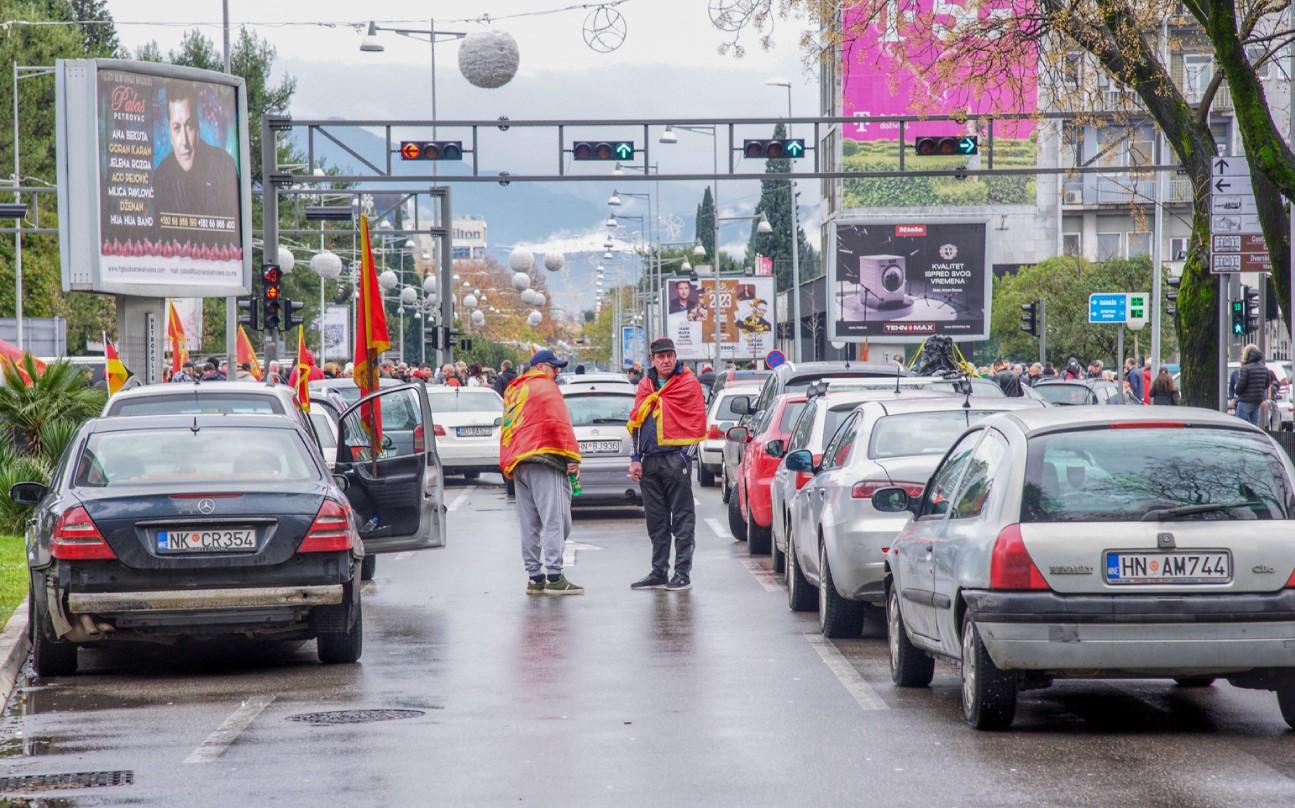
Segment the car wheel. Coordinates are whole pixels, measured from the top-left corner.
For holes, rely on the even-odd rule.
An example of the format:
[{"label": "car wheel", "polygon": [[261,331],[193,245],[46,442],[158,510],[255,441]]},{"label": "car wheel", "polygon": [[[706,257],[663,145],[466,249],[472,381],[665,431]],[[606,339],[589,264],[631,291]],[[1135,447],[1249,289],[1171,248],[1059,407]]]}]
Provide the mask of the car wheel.
[{"label": "car wheel", "polygon": [[361,570],[361,581],[369,581],[373,579],[376,571],[376,555],[371,554],[367,554],[362,561]]},{"label": "car wheel", "polygon": [[797,559],[794,539],[789,536],[788,543],[786,566],[788,605],[790,610],[800,612],[809,611],[815,608],[817,601],[812,587],[802,573]]},{"label": "car wheel", "polygon": [[349,630],[337,632],[320,632],[317,638],[317,653],[320,661],[326,664],[353,663],[360,659],[363,643],[362,602],[356,601],[354,620]]},{"label": "car wheel", "polygon": [[899,593],[893,585],[888,592],[887,605],[887,628],[890,666],[892,681],[900,687],[927,687],[933,678],[934,666],[934,659],[912,644],[907,632],[899,605]]},{"label": "car wheel", "polygon": [[33,668],[38,676],[47,677],[67,676],[75,673],[77,666],[77,644],[53,639],[53,626],[47,614],[37,606],[33,605],[35,619],[32,632],[32,646]]},{"label": "car wheel", "polygon": [[727,472],[722,468],[720,474],[721,501],[724,503],[730,502],[732,496],[732,492],[728,482]]},{"label": "car wheel", "polygon": [[964,616],[962,630],[962,704],[964,716],[970,726],[982,730],[996,730],[1008,728],[1013,721],[1017,699],[1017,678],[1014,672],[1001,670],[993,662],[986,649],[973,619],[969,613]]},{"label": "car wheel", "polygon": [[515,486],[515,481],[512,479],[505,479],[505,488],[506,496],[510,498],[515,498],[516,493]]},{"label": "car wheel", "polygon": [[732,534],[735,540],[741,542],[747,540],[747,526],[741,515],[738,497],[735,492],[729,496],[727,512],[729,527]]},{"label": "car wheel", "polygon": [[831,638],[857,638],[861,634],[863,622],[864,604],[844,598],[837,591],[834,585],[824,544],[820,542],[819,551],[820,577],[818,605],[820,630],[824,636]]},{"label": "car wheel", "polygon": [[1198,677],[1173,677],[1177,686],[1185,688],[1204,688],[1212,686],[1216,679],[1216,677],[1204,676]]},{"label": "car wheel", "polygon": [[714,487],[716,483],[716,475],[707,469],[698,461],[698,479],[702,487]]},{"label": "car wheel", "polygon": [[772,532],[770,527],[762,527],[753,521],[747,525],[747,533],[748,551],[750,555],[763,555],[769,553],[772,543]]},{"label": "car wheel", "polygon": [[[785,572],[786,560],[786,555],[784,551],[779,550],[776,542],[771,537],[770,547],[772,572],[776,574],[782,574]],[[784,530],[784,536],[786,536],[788,531]],[[786,521],[784,518],[783,522],[785,526]]]},{"label": "car wheel", "polygon": [[1295,729],[1295,686],[1287,686],[1276,690],[1279,709],[1283,718],[1290,728]]}]

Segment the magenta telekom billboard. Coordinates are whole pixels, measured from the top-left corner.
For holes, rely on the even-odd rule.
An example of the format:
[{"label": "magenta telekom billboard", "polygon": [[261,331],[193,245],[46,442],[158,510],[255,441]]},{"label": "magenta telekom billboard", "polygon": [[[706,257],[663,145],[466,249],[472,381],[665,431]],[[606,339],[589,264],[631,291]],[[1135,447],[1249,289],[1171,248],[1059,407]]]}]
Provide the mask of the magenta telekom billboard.
[{"label": "magenta telekom billboard", "polygon": [[[993,65],[968,64],[947,45],[955,31],[975,30],[974,20],[1003,19],[1032,7],[1032,0],[868,0],[845,12],[846,41],[842,45],[843,116],[940,115],[1035,112],[1037,104],[1037,58],[1018,59],[990,55]],[[918,135],[987,134],[982,123],[982,131],[951,121],[917,121],[905,123],[905,139]],[[898,123],[847,124],[844,138],[859,141],[895,140],[898,136]],[[995,122],[994,138],[1023,139],[1033,134],[1033,120]],[[993,47],[971,49],[981,54],[995,54]]]}]

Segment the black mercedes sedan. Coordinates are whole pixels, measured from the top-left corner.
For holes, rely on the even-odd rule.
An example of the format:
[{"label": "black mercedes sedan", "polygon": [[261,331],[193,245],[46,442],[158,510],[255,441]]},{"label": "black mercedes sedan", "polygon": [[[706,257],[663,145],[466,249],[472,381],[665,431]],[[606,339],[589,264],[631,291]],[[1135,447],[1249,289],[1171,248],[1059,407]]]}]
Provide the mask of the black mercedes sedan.
[{"label": "black mercedes sedan", "polygon": [[26,537],[31,578],[29,604],[35,672],[44,677],[75,672],[78,646],[120,639],[165,642],[233,636],[282,640],[316,638],[319,659],[326,663],[356,662],[362,651],[361,584],[362,545],[357,533],[357,520],[343,490],[346,481],[334,478],[311,446],[313,438],[297,420],[276,415],[197,415],[95,418],[80,427],[47,486],[33,482],[18,483],[9,492],[14,501],[37,506]]}]

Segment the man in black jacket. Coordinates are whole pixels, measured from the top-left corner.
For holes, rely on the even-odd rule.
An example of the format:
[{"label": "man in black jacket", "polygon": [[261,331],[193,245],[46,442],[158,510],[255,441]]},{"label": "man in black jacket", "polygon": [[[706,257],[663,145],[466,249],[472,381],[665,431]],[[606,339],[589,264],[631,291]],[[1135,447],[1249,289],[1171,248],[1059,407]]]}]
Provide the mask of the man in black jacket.
[{"label": "man in black jacket", "polygon": [[1002,360],[998,360],[999,368],[994,376],[994,380],[1000,387],[1007,397],[1023,397],[1020,378],[1014,371],[1012,365]]},{"label": "man in black jacket", "polygon": [[506,359],[501,362],[500,369],[495,381],[494,388],[499,395],[503,396],[505,390],[510,383],[516,378],[517,374],[511,361]]},{"label": "man in black jacket", "polygon": [[1242,350],[1242,365],[1238,372],[1234,390],[1236,401],[1235,412],[1236,416],[1254,425],[1259,426],[1261,406],[1267,395],[1269,384],[1269,374],[1263,356],[1255,344],[1249,344]]}]

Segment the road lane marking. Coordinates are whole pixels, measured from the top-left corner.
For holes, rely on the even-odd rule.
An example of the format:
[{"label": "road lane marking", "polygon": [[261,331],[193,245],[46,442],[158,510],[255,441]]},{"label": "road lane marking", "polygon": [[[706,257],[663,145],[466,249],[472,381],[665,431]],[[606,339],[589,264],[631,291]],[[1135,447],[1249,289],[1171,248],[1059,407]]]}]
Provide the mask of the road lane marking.
[{"label": "road lane marking", "polygon": [[186,764],[203,763],[211,762],[222,756],[227,749],[264,709],[276,700],[277,695],[251,697],[245,701],[182,762]]},{"label": "road lane marking", "polygon": [[781,590],[774,578],[774,575],[770,567],[760,560],[756,559],[741,559],[742,564],[761,586],[766,592],[777,592]]},{"label": "road lane marking", "polygon": [[707,517],[705,521],[715,535],[719,538],[723,539],[734,540],[734,538],[730,531],[716,518],[712,517]]},{"label": "road lane marking", "polygon": [[876,692],[863,678],[856,669],[840,652],[830,640],[817,633],[804,635],[824,663],[863,710],[888,710],[888,706],[882,701]]},{"label": "road lane marking", "polygon": [[465,503],[472,493],[476,490],[476,486],[469,486],[461,491],[457,497],[450,503],[447,509],[450,512],[456,511]]},{"label": "road lane marking", "polygon": [[701,506],[701,501],[698,497],[694,496],[694,502],[695,506]]},{"label": "road lane marking", "polygon": [[395,555],[393,560],[398,562],[406,560],[412,557],[413,554],[412,551],[405,551],[399,553]]},{"label": "road lane marking", "polygon": [[564,544],[563,562],[564,566],[574,566],[576,562],[576,555],[577,551],[598,550],[604,549],[602,547],[585,543],[567,540]]}]

